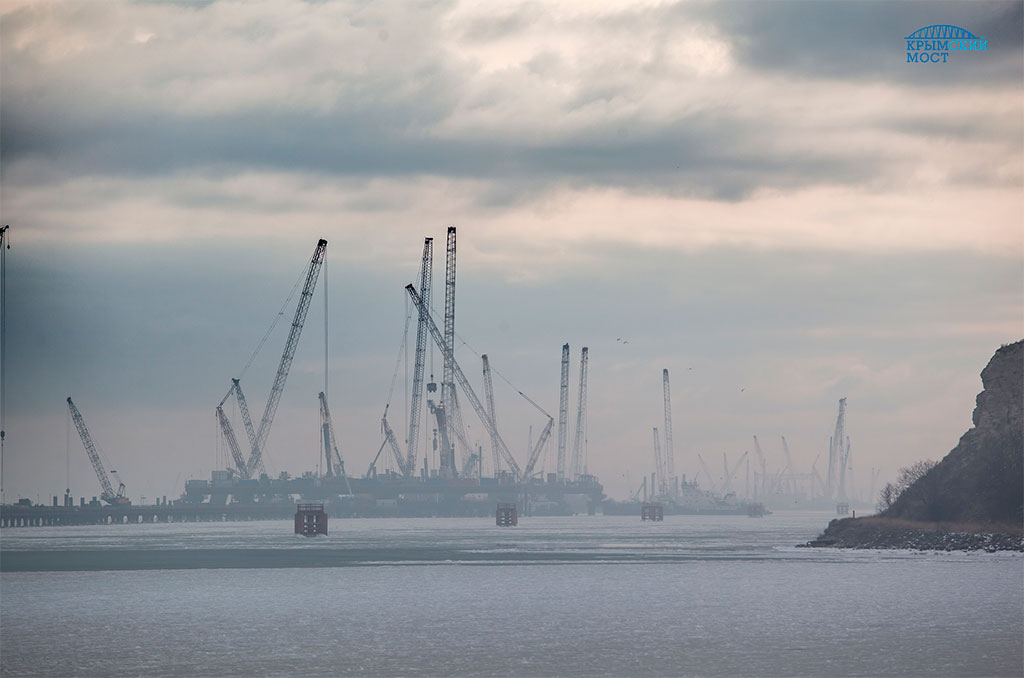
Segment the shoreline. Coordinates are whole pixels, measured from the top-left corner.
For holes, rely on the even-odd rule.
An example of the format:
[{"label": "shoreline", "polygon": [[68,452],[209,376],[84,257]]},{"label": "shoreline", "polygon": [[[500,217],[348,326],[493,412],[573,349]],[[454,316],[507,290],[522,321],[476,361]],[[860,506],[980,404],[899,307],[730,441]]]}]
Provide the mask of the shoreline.
[{"label": "shoreline", "polygon": [[812,548],[886,549],[900,549],[924,551],[983,551],[993,553],[999,551],[1011,551],[1024,552],[1024,530],[1019,526],[1003,524],[988,525],[965,523],[928,523],[870,516],[861,518],[833,519],[819,537],[798,546]]}]

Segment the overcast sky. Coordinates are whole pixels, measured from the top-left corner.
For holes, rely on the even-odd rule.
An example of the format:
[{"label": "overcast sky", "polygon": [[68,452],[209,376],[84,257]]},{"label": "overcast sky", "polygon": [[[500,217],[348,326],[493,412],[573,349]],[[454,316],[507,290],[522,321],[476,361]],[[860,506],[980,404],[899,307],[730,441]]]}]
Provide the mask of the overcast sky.
[{"label": "overcast sky", "polygon": [[[424,236],[435,237],[435,282],[441,291],[445,227],[458,227],[457,359],[479,386],[481,352],[516,388],[495,379],[499,425],[523,465],[529,425],[537,433],[547,420],[515,393],[520,388],[556,416],[561,344],[571,343],[573,408],[580,346],[589,346],[589,469],[620,499],[652,468],[651,427],[662,426],[661,369],[672,372],[676,466],[693,476],[698,452],[718,470],[724,452],[736,460],[757,434],[775,467],[785,434],[800,470],[823,469],[839,398],[846,397],[856,479],[863,486],[873,466],[891,478],[899,466],[945,455],[969,427],[982,369],[995,349],[1024,335],[1022,3],[706,2],[661,3],[257,2],[11,2],[0,11],[0,219],[9,225],[5,498],[63,493],[69,448],[72,493],[93,497],[100,489],[66,411],[70,394],[131,496],[179,495],[185,478],[206,477],[225,457],[212,413],[301,275],[319,237],[328,239],[331,405],[348,470],[362,475],[380,444],[379,428],[409,311],[402,287],[416,278]],[[318,395],[324,381],[323,277],[268,441],[268,470],[298,473],[317,464]],[[946,64],[906,64],[905,35],[932,24],[954,24],[989,40],[987,53],[953,53]],[[242,380],[252,408],[261,413],[287,335],[284,321]],[[401,360],[389,420],[404,438],[407,365]],[[488,446],[482,428],[467,410],[470,437]]]}]

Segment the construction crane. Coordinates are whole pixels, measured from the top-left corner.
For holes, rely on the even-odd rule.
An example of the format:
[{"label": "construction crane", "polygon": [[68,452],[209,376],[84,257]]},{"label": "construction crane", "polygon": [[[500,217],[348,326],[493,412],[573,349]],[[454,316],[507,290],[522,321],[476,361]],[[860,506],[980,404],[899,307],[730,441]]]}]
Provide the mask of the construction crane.
[{"label": "construction crane", "polygon": [[754,435],[753,438],[755,450],[761,470],[760,474],[761,482],[761,487],[759,495],[762,499],[765,497],[769,490],[767,478],[767,474],[766,459],[763,453],[756,435]]},{"label": "construction crane", "polygon": [[[227,398],[234,394],[239,405],[250,443],[251,450],[249,458],[238,468],[241,477],[248,478],[257,470],[265,474],[263,451],[295,353],[326,251],[327,241],[320,238],[315,249],[308,268],[304,284],[274,382],[258,430],[254,429],[248,407],[238,379],[233,379],[231,388],[217,407],[221,410]],[[222,420],[221,428],[230,445],[231,441],[228,435],[229,427],[225,427]],[[223,412],[218,413],[218,420],[222,418]]]},{"label": "construction crane", "polygon": [[723,453],[723,465],[726,475],[722,485],[722,494],[728,494],[733,492],[732,484],[732,480],[735,476],[743,462],[748,457],[748,453],[746,450],[730,470],[728,467],[725,453]]},{"label": "construction crane", "polygon": [[[427,346],[427,335],[426,322],[422,311],[418,318],[416,340],[414,369],[410,415],[408,434],[409,438],[406,465],[407,472],[414,473],[416,468],[420,421],[423,393],[423,382],[425,367],[425,358]],[[429,309],[431,302],[432,274],[432,238],[428,237],[424,239],[421,268],[420,286],[425,308]]]},{"label": "construction crane", "polygon": [[[350,483],[344,467],[344,463],[341,457],[333,427],[333,423],[325,392],[319,392],[321,426],[324,448],[327,476],[338,475],[344,479],[348,493],[352,494]],[[332,469],[332,465],[336,466],[336,469]],[[333,465],[332,462],[332,451],[333,453]]]},{"label": "construction crane", "polygon": [[781,436],[782,443],[785,459],[785,465],[776,477],[775,482],[775,490],[780,493],[787,490],[791,492],[794,490],[792,481],[789,487],[783,487],[786,480],[786,474],[792,471],[792,461],[787,441],[784,436]]},{"label": "construction crane", "polygon": [[697,456],[700,464],[704,473],[708,478],[709,486],[709,491],[714,491],[717,487],[714,474],[710,470],[702,456],[698,452]]},{"label": "construction crane", "polygon": [[[493,390],[493,385],[490,365],[488,356],[485,354],[481,356],[482,364],[485,396],[488,413],[494,425],[492,430],[497,433],[497,423]],[[492,448],[494,476],[497,477],[499,471],[500,461],[499,447],[496,436],[492,432],[490,436]]]},{"label": "construction crane", "polygon": [[548,421],[531,453],[526,467],[524,471],[523,479],[526,480],[533,474],[534,468],[547,441],[551,433],[554,423],[554,419],[549,416]]},{"label": "construction crane", "polygon": [[587,383],[588,347],[583,347],[581,351],[580,370],[579,393],[576,429],[574,441],[572,462],[574,479],[579,479],[585,469],[585,451]]},{"label": "construction crane", "polygon": [[674,487],[675,472],[672,429],[671,403],[669,373],[667,367],[663,372],[664,417],[665,455],[668,476],[666,482]]},{"label": "construction crane", "polygon": [[402,452],[392,429],[387,419],[387,406],[381,420],[381,428],[386,442],[392,451],[398,470],[404,475],[409,475],[405,466],[405,456]]},{"label": "construction crane", "polygon": [[838,487],[838,477],[843,464],[841,447],[845,438],[845,422],[846,398],[839,399],[838,413],[833,436],[830,442],[827,477],[826,492],[829,499],[834,499],[842,489]]},{"label": "construction crane", "polygon": [[102,487],[101,499],[111,504],[130,504],[130,500],[125,497],[125,486],[123,482],[118,481],[118,490],[115,492],[85,423],[82,415],[69,396],[67,402],[74,422],[93,467]]},{"label": "construction crane", "polygon": [[260,424],[247,466],[250,474],[257,468],[262,467],[262,452],[272,424],[295,353],[326,251],[327,241],[320,238],[312,256],[304,285],[298,303],[289,334]]},{"label": "construction crane", "polygon": [[[445,405],[449,441],[454,437],[452,429],[453,406],[451,394],[453,390],[453,375],[455,320],[456,258],[456,230],[453,225],[447,228],[446,253],[444,327],[443,344],[441,348],[444,359],[441,387],[441,402]],[[453,471],[454,453],[441,456],[439,473],[443,477],[452,477]],[[420,308],[425,310],[429,315],[429,306],[422,303]],[[420,310],[420,317],[424,316],[424,311]]]},{"label": "construction crane", "polygon": [[[812,464],[811,471],[812,476],[822,490],[825,492],[826,484],[817,470],[816,465],[820,459],[821,453],[819,452]],[[812,499],[816,494],[812,483]]]},{"label": "construction crane", "polygon": [[444,403],[435,404],[432,399],[428,399],[427,403],[431,412],[435,417],[437,424],[437,432],[440,437],[440,457],[442,458],[453,453],[451,451],[452,446],[448,434],[448,429],[447,418]]},{"label": "construction crane", "polygon": [[666,478],[665,467],[659,438],[658,427],[653,427],[653,446],[656,472],[658,477],[658,488],[660,496],[664,496],[668,494],[668,484]]},{"label": "construction crane", "polygon": [[[444,354],[445,362],[451,366],[453,376],[469,400],[471,405],[488,432],[496,437],[503,460],[510,468],[515,478],[522,478],[522,470],[516,461],[495,427],[487,412],[455,359],[451,349],[445,345],[444,338],[428,312],[427,318],[428,328],[435,343]],[[417,309],[423,308],[423,300],[410,283],[406,289]]]},{"label": "construction crane", "polygon": [[[235,395],[250,444],[250,450],[257,445],[257,434],[253,425],[247,401],[241,388],[239,379],[232,379],[232,389]],[[264,463],[261,454],[257,467],[260,473],[265,473]],[[254,469],[250,469],[247,464],[245,469],[241,469],[245,478],[250,477]]]},{"label": "construction crane", "polygon": [[558,439],[557,460],[557,481],[562,482],[565,476],[567,436],[567,422],[569,379],[570,350],[568,342],[562,348],[559,407]]},{"label": "construction crane", "polygon": [[216,415],[223,434],[227,442],[234,461],[241,474],[245,477],[245,472],[247,468],[245,459],[239,445],[230,421],[224,413],[222,405],[216,406]]}]

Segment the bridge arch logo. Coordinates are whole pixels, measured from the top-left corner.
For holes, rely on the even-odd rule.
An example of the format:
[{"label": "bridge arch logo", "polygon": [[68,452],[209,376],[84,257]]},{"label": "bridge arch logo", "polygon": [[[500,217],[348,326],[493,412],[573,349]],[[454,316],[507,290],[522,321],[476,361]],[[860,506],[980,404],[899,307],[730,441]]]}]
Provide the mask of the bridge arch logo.
[{"label": "bridge arch logo", "polygon": [[907,48],[907,63],[935,64],[948,63],[951,52],[987,52],[987,38],[975,35],[963,28],[953,25],[942,24],[922,27],[905,37]]}]

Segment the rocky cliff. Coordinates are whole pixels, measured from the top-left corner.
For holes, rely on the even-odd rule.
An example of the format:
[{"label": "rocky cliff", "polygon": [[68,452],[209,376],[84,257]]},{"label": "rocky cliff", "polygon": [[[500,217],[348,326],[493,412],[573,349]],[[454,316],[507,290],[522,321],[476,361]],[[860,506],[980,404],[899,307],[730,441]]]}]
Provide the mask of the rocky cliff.
[{"label": "rocky cliff", "polygon": [[[942,534],[976,534],[1000,532],[1018,535],[1017,544],[1024,519],[1024,340],[1002,347],[995,353],[981,374],[984,389],[977,397],[973,418],[974,426],[962,436],[957,446],[933,468],[903,492],[894,504],[878,517],[832,521],[827,530],[811,545],[875,548],[921,548],[910,544],[901,544],[904,532],[912,522],[916,541],[921,544],[943,539]],[[936,532],[935,539],[920,536],[930,525]]]}]

